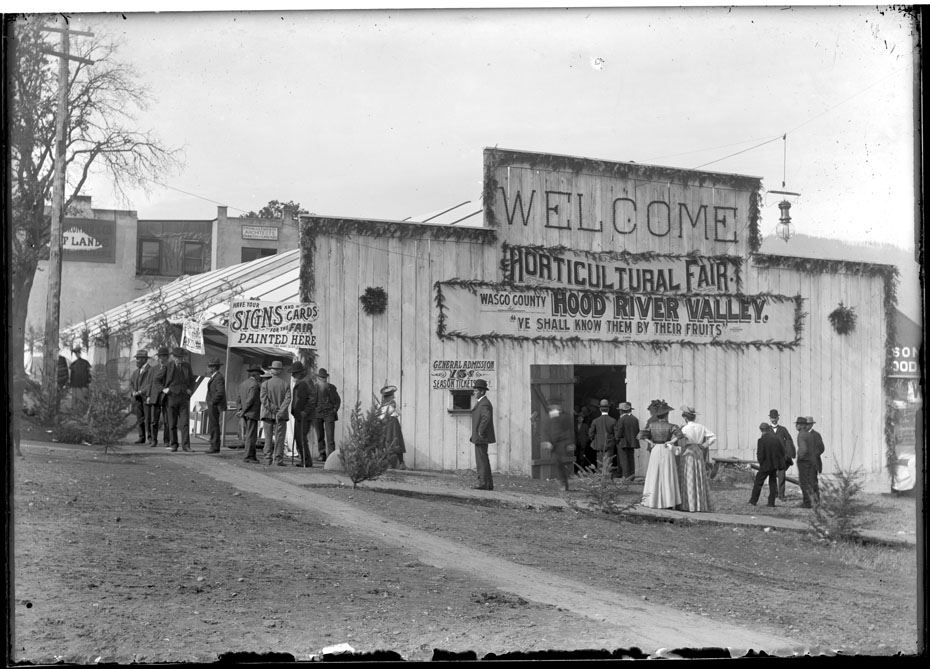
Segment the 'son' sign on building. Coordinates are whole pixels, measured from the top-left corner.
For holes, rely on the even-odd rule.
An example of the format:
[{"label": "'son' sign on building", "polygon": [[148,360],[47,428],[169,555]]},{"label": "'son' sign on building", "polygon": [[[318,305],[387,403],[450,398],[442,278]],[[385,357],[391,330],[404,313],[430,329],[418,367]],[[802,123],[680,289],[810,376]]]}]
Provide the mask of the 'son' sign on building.
[{"label": "'son' sign on building", "polygon": [[[825,472],[841,465],[879,474],[885,466],[888,414],[885,395],[888,309],[894,304],[894,270],[891,266],[759,254],[760,179],[752,177],[494,149],[484,150],[484,226],[466,227],[311,216],[302,218],[302,297],[319,305],[317,366],[326,367],[349,409],[357,398],[366,406],[384,383],[396,384],[409,464],[426,470],[474,468],[468,389],[477,377],[489,382],[498,442],[489,449],[494,470],[548,478],[551,464],[540,448],[539,422],[546,398],[558,395],[569,408],[599,401],[631,402],[642,423],[651,398],[697,407],[700,420],[719,436],[716,455],[754,459],[759,424],[774,407],[789,427],[797,415],[813,416],[826,441]],[[859,318],[853,332],[837,333],[827,316],[841,303],[854,307]],[[361,308],[360,299],[368,288],[382,288],[388,296],[384,310]],[[644,469],[647,454],[640,450],[637,466]]]}]

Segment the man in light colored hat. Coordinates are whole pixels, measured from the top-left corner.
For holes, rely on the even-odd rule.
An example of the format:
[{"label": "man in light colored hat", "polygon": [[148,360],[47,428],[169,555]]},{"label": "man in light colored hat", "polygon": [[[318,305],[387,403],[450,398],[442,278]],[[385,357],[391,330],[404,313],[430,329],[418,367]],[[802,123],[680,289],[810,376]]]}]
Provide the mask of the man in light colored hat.
[{"label": "man in light colored hat", "polygon": [[612,478],[616,476],[616,451],[615,434],[616,420],[609,415],[610,403],[608,399],[602,399],[599,404],[600,415],[592,421],[589,431],[592,446],[597,453],[598,463],[599,468],[609,470]]},{"label": "man in light colored hat", "polygon": [[146,411],[148,428],[149,446],[153,447],[157,446],[158,440],[159,426],[163,425],[163,443],[167,446],[170,442],[170,435],[167,405],[167,398],[163,391],[166,372],[170,354],[168,347],[161,347],[157,349],[155,361],[150,361],[151,372],[148,386],[146,390]]},{"label": "man in light colored hat", "polygon": [[261,386],[260,394],[262,409],[261,419],[265,424],[265,443],[263,453],[264,464],[269,465],[286,466],[284,455],[288,417],[291,400],[291,391],[289,383],[285,382],[280,376],[284,367],[280,360],[274,360],[268,370],[271,376]]},{"label": "man in light colored hat", "polygon": [[316,374],[317,378],[316,384],[318,397],[317,412],[317,417],[314,423],[316,429],[318,453],[321,461],[325,461],[335,449],[335,442],[334,435],[335,423],[338,419],[338,411],[342,402],[336,386],[329,382],[329,374],[325,368],[319,368]]},{"label": "man in light colored hat", "polygon": [[179,443],[182,451],[190,452],[190,399],[196,386],[196,378],[187,359],[187,351],[180,347],[175,347],[172,352],[171,357],[166,368],[164,386],[162,393],[167,396],[170,442],[166,447],[173,452],[178,451]]},{"label": "man in light colored hat", "polygon": [[470,440],[474,445],[478,484],[473,488],[483,490],[493,490],[493,481],[488,452],[489,444],[497,443],[493,423],[493,407],[486,395],[489,388],[486,380],[478,378],[474,383],[473,390],[476,400],[472,410],[472,433]]},{"label": "man in light colored hat", "polygon": [[244,461],[248,463],[257,463],[256,451],[258,423],[261,417],[261,406],[260,387],[263,370],[260,366],[254,365],[247,368],[248,378],[238,387],[239,395],[237,416],[243,420],[243,435],[247,451]]},{"label": "man in light colored hat", "polygon": [[[815,422],[812,416],[799,417],[796,423],[799,430],[797,446],[797,463],[803,500],[800,506],[804,508],[811,508],[813,504],[820,502],[818,474],[822,472],[822,464],[821,455],[826,450],[820,433],[812,429]],[[803,419],[803,431],[801,431],[801,423]]]},{"label": "man in light colored hat", "polygon": [[227,407],[227,399],[225,387],[225,378],[219,370],[223,363],[215,357],[209,360],[207,364],[210,373],[207,384],[206,402],[208,409],[208,417],[210,445],[208,453],[219,453],[221,440],[221,418]]},{"label": "man in light colored hat", "polygon": [[777,471],[778,491],[778,498],[782,501],[786,501],[785,486],[787,469],[793,465],[796,454],[794,442],[789,432],[785,426],[779,424],[780,414],[775,408],[769,411],[769,419],[774,435],[782,441],[785,450],[786,458],[784,467]]},{"label": "man in light colored hat", "polygon": [[147,442],[148,431],[150,422],[147,417],[146,404],[148,389],[153,371],[148,362],[148,352],[140,349],[135,356],[136,369],[131,373],[129,382],[133,412],[136,416],[139,438],[133,443],[142,444]]},{"label": "man in light colored hat", "polygon": [[623,402],[618,405],[620,416],[616,422],[615,431],[615,441],[618,458],[618,466],[622,477],[627,480],[632,480],[635,475],[635,465],[634,450],[641,448],[637,436],[640,430],[639,420],[632,414],[633,406],[628,402]]}]

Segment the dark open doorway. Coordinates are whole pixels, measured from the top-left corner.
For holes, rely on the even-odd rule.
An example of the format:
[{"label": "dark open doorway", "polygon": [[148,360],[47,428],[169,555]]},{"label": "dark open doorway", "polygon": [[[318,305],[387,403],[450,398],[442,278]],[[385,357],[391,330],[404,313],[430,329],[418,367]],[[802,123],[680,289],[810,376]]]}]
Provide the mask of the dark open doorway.
[{"label": "dark open doorway", "polygon": [[626,395],[626,367],[619,365],[574,365],[574,393],[575,403],[579,410],[587,406],[597,415],[599,402],[603,399],[609,400],[611,408],[610,414],[616,418],[619,414],[617,408],[618,404],[627,400]]}]

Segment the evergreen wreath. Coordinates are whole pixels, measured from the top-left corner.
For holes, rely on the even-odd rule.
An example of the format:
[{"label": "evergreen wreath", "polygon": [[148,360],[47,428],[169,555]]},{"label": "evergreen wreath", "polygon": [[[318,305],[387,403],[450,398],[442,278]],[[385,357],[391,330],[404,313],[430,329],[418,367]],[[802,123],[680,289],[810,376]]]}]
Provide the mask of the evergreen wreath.
[{"label": "evergreen wreath", "polygon": [[380,287],[367,287],[359,299],[363,307],[364,312],[369,315],[383,314],[386,309],[388,296],[385,290]]},{"label": "evergreen wreath", "polygon": [[838,334],[844,335],[854,331],[857,318],[854,308],[846,306],[841,300],[838,307],[831,312],[828,317],[833,327]]}]

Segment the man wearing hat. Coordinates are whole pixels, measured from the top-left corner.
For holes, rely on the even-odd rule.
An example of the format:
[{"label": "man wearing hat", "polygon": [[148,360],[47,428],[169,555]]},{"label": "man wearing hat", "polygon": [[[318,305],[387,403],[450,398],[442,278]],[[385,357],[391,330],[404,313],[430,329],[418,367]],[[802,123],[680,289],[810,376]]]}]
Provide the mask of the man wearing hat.
[{"label": "man wearing hat", "polygon": [[133,443],[140,444],[147,443],[147,436],[150,422],[147,416],[146,405],[148,389],[153,371],[148,362],[148,353],[144,350],[140,350],[135,354],[136,369],[131,373],[129,382],[133,412],[136,416],[139,433],[139,438]]},{"label": "man wearing hat", "polygon": [[615,428],[617,421],[609,415],[610,403],[607,399],[602,399],[599,404],[600,415],[592,421],[589,431],[592,445],[597,454],[599,468],[608,468],[613,478],[615,475],[616,458],[615,439]]},{"label": "man wearing hat", "polygon": [[247,451],[244,461],[250,463],[257,463],[256,450],[258,423],[261,417],[260,380],[264,370],[259,366],[254,365],[247,368],[248,378],[239,385],[239,408],[236,415],[244,421],[244,438]]},{"label": "man wearing hat", "polygon": [[478,483],[474,489],[493,490],[493,482],[488,453],[488,445],[496,442],[493,424],[493,408],[490,401],[487,397],[488,386],[486,380],[478,378],[474,383],[474,394],[477,399],[472,409],[472,434],[469,440],[475,445],[475,455]]},{"label": "man wearing hat", "polygon": [[818,503],[820,497],[818,476],[822,469],[822,463],[821,456],[825,449],[821,435],[812,428],[815,422],[812,416],[797,417],[796,426],[798,430],[797,453],[797,463],[799,474],[799,480],[802,491],[803,500],[800,506],[804,508],[811,508],[813,503]]},{"label": "man wearing hat", "polygon": [[208,409],[208,418],[210,445],[209,453],[220,453],[221,429],[220,418],[227,406],[227,401],[224,376],[219,370],[222,365],[221,361],[214,357],[209,360],[207,364],[210,374],[207,384],[206,402]]},{"label": "man wearing hat", "polygon": [[335,449],[334,433],[335,423],[338,419],[338,413],[341,403],[341,399],[335,386],[328,381],[329,375],[325,368],[319,368],[316,375],[318,379],[316,383],[318,396],[317,417],[314,423],[317,435],[317,443],[320,460],[324,462]]},{"label": "man wearing hat", "polygon": [[149,363],[152,371],[149,377],[149,384],[146,390],[146,412],[147,428],[150,446],[157,446],[160,422],[163,421],[163,441],[167,446],[170,442],[170,435],[166,396],[163,392],[166,372],[169,359],[169,349],[165,347],[159,347],[156,353],[156,360]]},{"label": "man wearing hat", "polygon": [[308,442],[308,432],[312,423],[312,419],[316,414],[318,399],[316,385],[307,381],[307,371],[301,361],[295,361],[292,366],[290,372],[295,382],[293,386],[291,412],[294,417],[294,432],[297,451],[300,458],[299,467],[312,467],[313,463]]},{"label": "man wearing hat", "polygon": [[189,363],[186,359],[187,351],[177,346],[172,352],[171,358],[166,366],[163,393],[167,398],[170,441],[166,447],[173,452],[178,451],[179,441],[182,451],[190,452],[190,431],[189,427],[190,417],[190,399],[196,386],[196,379]]},{"label": "man wearing hat", "polygon": [[271,376],[261,385],[260,394],[262,410],[261,418],[265,425],[265,443],[263,451],[263,460],[266,465],[286,466],[284,459],[284,450],[286,438],[288,416],[291,400],[290,384],[281,379],[284,364],[279,360],[274,360],[268,370]]},{"label": "man wearing hat", "polygon": [[72,398],[72,409],[74,413],[82,413],[86,410],[91,379],[91,368],[89,362],[81,357],[82,349],[80,345],[75,345],[72,350],[75,359],[70,366],[70,383]]},{"label": "man wearing hat", "polygon": [[781,440],[786,454],[785,466],[777,471],[778,491],[778,498],[782,501],[786,501],[785,489],[786,475],[787,469],[793,465],[796,452],[793,440],[787,428],[778,423],[780,417],[779,413],[775,408],[769,411],[769,417],[774,435]]},{"label": "man wearing hat", "polygon": [[620,416],[616,423],[615,430],[615,441],[618,458],[618,465],[622,477],[627,480],[633,480],[635,473],[634,449],[641,448],[637,438],[640,428],[638,419],[631,413],[633,408],[629,402],[623,402],[618,405]]},{"label": "man wearing hat", "polygon": [[785,453],[783,443],[774,433],[769,423],[760,423],[759,428],[761,435],[757,442],[757,460],[760,465],[754,481],[749,504],[756,506],[765,480],[769,480],[769,494],[767,506],[774,508],[778,490],[777,485],[777,469],[782,466],[785,459]]}]

